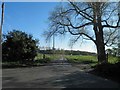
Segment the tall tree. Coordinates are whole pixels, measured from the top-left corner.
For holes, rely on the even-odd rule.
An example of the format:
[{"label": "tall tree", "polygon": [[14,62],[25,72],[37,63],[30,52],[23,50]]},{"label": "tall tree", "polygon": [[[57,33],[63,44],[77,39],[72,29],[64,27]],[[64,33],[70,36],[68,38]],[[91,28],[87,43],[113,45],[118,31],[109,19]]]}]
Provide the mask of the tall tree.
[{"label": "tall tree", "polygon": [[47,34],[47,38],[51,37],[52,35],[56,33],[63,34],[69,32],[71,35],[76,36],[75,42],[76,41],[81,37],[84,39],[93,41],[95,43],[97,50],[98,58],[98,62],[101,63],[105,63],[107,62],[105,50],[105,45],[108,46],[113,45],[111,44],[115,43],[117,37],[116,32],[118,29],[116,28],[120,27],[119,25],[120,19],[120,12],[118,12],[118,6],[119,6],[117,2],[116,3],[110,2],[68,2],[65,6],[63,5],[56,7],[56,9],[51,13],[49,17],[50,25],[50,30],[46,31],[45,33]]}]

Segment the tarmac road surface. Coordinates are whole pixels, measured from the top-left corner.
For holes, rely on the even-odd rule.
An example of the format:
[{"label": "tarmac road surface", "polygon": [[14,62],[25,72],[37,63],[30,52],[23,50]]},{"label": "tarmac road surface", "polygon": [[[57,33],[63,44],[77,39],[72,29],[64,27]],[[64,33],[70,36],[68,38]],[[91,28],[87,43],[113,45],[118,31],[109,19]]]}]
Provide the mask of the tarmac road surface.
[{"label": "tarmac road surface", "polygon": [[120,88],[120,84],[116,83],[106,79],[101,78],[91,74],[86,73],[81,70],[77,67],[72,66],[71,64],[67,62],[68,61],[63,58],[58,59],[60,60],[56,60],[50,63],[52,64],[49,65],[36,67],[26,68],[21,68],[7,69],[3,69],[2,78],[2,88],[62,88],[60,89],[65,88]]}]

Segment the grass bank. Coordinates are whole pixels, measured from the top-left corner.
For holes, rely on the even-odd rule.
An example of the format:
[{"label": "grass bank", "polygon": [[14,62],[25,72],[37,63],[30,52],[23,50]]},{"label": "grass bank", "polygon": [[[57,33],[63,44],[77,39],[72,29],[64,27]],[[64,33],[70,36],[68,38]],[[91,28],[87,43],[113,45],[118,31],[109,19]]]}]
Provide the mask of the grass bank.
[{"label": "grass bank", "polygon": [[46,54],[44,55],[40,53],[39,52],[33,61],[28,61],[22,62],[22,63],[18,61],[16,62],[2,62],[2,68],[11,68],[24,67],[29,67],[38,66],[42,66],[48,63],[52,60],[55,60],[59,58],[60,56],[60,55]]},{"label": "grass bank", "polygon": [[[69,62],[74,63],[78,63],[91,64],[97,64],[98,63],[97,58],[97,56],[93,55],[95,56],[89,55],[66,55],[65,57]],[[118,62],[120,60],[116,57],[110,56],[108,56],[108,62],[112,64],[114,64]]]}]

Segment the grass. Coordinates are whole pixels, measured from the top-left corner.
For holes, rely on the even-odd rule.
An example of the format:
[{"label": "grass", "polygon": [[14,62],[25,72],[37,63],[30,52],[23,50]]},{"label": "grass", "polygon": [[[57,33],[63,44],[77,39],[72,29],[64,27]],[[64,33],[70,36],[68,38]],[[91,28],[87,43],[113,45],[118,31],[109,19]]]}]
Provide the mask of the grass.
[{"label": "grass", "polygon": [[[73,63],[77,63],[90,64],[93,66],[97,64],[98,63],[97,56],[85,55],[67,55],[65,56],[69,62]],[[118,62],[118,58],[113,56],[109,56],[108,58],[108,62],[112,64],[114,64]]]},{"label": "grass", "polygon": [[13,68],[22,67],[26,67],[28,65],[24,64],[23,64],[19,62],[2,62],[2,68]]},{"label": "grass", "polygon": [[32,60],[30,63],[30,61],[23,64],[24,63],[16,62],[2,62],[2,68],[10,68],[23,67],[36,66],[40,66],[46,64],[44,63],[48,63],[52,60],[56,60],[55,59],[59,58],[59,55],[45,54],[45,58],[43,58],[43,54],[38,53],[33,62]]},{"label": "grass", "polygon": [[51,62],[51,60],[55,60],[59,58],[61,56],[59,54],[55,55],[56,54],[45,54],[45,58],[43,58],[43,54],[40,53],[39,52],[35,58],[35,60],[44,60],[49,59]]},{"label": "grass", "polygon": [[114,64],[120,61],[118,58],[119,57],[112,56],[108,56],[108,62],[112,64]]},{"label": "grass", "polygon": [[65,57],[67,58],[69,62],[74,63],[97,63],[97,61],[96,56],[84,55],[66,55]]},{"label": "grass", "polygon": [[[13,66],[11,67],[16,66],[24,66],[26,65],[31,66],[29,65],[33,66],[37,66],[45,63],[49,63],[50,61],[59,59],[61,56],[60,54],[53,54],[55,55],[51,54],[45,54],[45,58],[43,58],[43,54],[38,53],[34,60],[34,62],[28,62],[28,64],[22,64],[18,62],[2,62],[2,66]],[[88,64],[92,67],[95,67],[93,66],[97,65],[98,61],[97,62],[97,57],[96,56],[86,55],[64,55],[65,58],[71,63],[79,63]],[[114,64],[118,62],[118,58],[117,57],[109,56],[108,59],[109,59],[108,62],[112,64]]]},{"label": "grass", "polygon": [[85,64],[89,64],[90,67],[95,67],[93,66],[97,65],[97,60],[96,56],[86,55],[67,55],[65,56],[67,60],[71,63],[79,64],[80,63]]}]

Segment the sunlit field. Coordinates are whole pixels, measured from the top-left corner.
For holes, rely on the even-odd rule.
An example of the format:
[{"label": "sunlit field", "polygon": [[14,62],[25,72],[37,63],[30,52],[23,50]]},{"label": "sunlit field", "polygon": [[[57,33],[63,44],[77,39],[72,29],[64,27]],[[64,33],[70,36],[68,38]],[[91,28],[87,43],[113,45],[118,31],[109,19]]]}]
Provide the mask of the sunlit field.
[{"label": "sunlit field", "polygon": [[112,64],[114,64],[120,61],[118,57],[110,56],[108,58],[108,62]]},{"label": "sunlit field", "polygon": [[[65,57],[67,58],[69,62],[74,63],[82,63],[93,64],[97,64],[98,63],[97,58],[97,56],[87,55],[66,55]],[[117,57],[109,56],[108,57],[108,62],[112,64],[117,63],[119,61]]]},{"label": "sunlit field", "polygon": [[84,55],[66,55],[66,58],[70,61],[68,62],[73,62],[78,63],[86,61],[93,62],[97,62],[96,56]]},{"label": "sunlit field", "polygon": [[[44,54],[38,53],[36,57],[35,56],[35,61],[38,60],[42,60],[47,58],[47,59],[51,60],[55,60],[60,58],[60,55],[58,54]],[[44,57],[44,55],[45,55],[45,56]]]},{"label": "sunlit field", "polygon": [[[97,56],[95,55],[63,55],[65,56],[61,56],[67,59],[69,61],[67,62],[74,63],[79,63],[77,64],[81,63],[85,64],[96,65],[98,63],[97,58]],[[51,61],[55,60],[60,59],[61,55],[62,54],[45,54],[45,57],[44,54],[38,53],[34,60],[34,63],[33,64],[37,65],[35,64],[48,63]],[[118,62],[120,60],[118,58],[113,56],[109,56],[108,58],[108,62],[112,64],[114,64]],[[4,62],[3,64],[17,65],[21,65],[20,64],[19,62]]]}]

